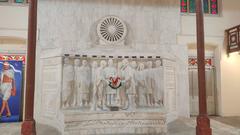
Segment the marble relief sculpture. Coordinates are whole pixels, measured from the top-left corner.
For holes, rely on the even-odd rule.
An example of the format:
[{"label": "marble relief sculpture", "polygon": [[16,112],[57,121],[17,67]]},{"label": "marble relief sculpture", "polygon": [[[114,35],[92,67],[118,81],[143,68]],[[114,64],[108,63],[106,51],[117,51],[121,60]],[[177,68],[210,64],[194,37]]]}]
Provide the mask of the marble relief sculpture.
[{"label": "marble relief sculpture", "polygon": [[100,67],[97,68],[96,83],[94,85],[96,86],[97,100],[97,104],[98,108],[105,109],[106,109],[105,98],[105,91],[107,84],[104,78],[106,77],[104,77],[105,75],[104,70],[107,65],[106,61],[102,60],[101,62],[100,60]]},{"label": "marble relief sculpture", "polygon": [[74,88],[72,87],[74,87],[73,83],[74,85],[74,70],[73,66],[70,62],[70,59],[68,58],[64,58],[63,71],[63,82],[62,99],[62,106],[65,108],[73,105],[73,92]]},{"label": "marble relief sculpture", "polygon": [[91,110],[94,111],[96,110],[97,104],[97,85],[96,87],[97,81],[97,75],[98,63],[95,61],[93,61],[92,64],[91,79],[92,93],[92,99]]},{"label": "marble relief sculpture", "polygon": [[79,80],[76,81],[77,85],[77,105],[81,107],[82,106],[88,106],[90,101],[89,97],[90,91],[91,76],[90,67],[88,66],[88,62],[85,60],[82,61],[82,66],[80,67],[78,72],[76,72],[74,73],[78,76]]},{"label": "marble relief sculpture", "polygon": [[125,59],[122,61],[123,65],[123,71],[122,69],[123,75],[123,79],[125,83],[124,87],[126,91],[127,98],[128,100],[126,101],[128,106],[129,107],[125,108],[129,110],[136,109],[136,99],[135,101],[136,93],[136,89],[135,85],[136,87],[135,78],[135,69],[132,68],[128,60],[126,59]]},{"label": "marble relief sculpture", "polygon": [[144,63],[139,63],[138,68],[137,66],[137,71],[136,78],[137,82],[136,86],[137,92],[138,97],[137,95],[137,100],[138,106],[146,106],[147,104],[147,100],[146,93],[147,93],[145,88],[146,88],[145,82],[144,80],[145,76],[144,67],[145,69]]},{"label": "marble relief sculpture", "polygon": [[[105,73],[104,77],[108,84],[109,83],[113,83],[111,82],[116,83],[113,81],[119,81],[116,79],[119,79],[117,75],[117,70],[114,66],[113,60],[111,58],[108,62],[108,66],[104,69],[104,73]],[[116,106],[117,102],[116,100],[117,94],[117,90],[115,88],[111,87],[111,84],[107,86],[106,89],[105,94],[106,99],[107,103],[106,101],[107,106]]]},{"label": "marble relief sculpture", "polygon": [[163,106],[164,95],[164,91],[162,85],[163,87],[163,83],[164,82],[160,81],[163,77],[163,71],[162,62],[159,60],[158,59],[155,63],[155,67],[153,71],[155,74],[153,75],[154,79],[152,80],[154,80],[155,90],[153,94],[154,96],[154,105],[157,106]]},{"label": "marble relief sculpture", "polygon": [[74,74],[75,72],[74,77],[74,88],[72,97],[73,99],[73,104],[76,106],[78,106],[78,91],[79,87],[80,75],[77,73],[80,73],[80,67],[81,63],[80,59],[75,59],[74,62]]},{"label": "marble relief sculpture", "polygon": [[148,106],[152,106],[153,104],[153,93],[155,89],[154,87],[155,85],[154,86],[154,81],[153,74],[154,74],[152,66],[153,66],[152,61],[148,61],[147,63],[147,67],[145,75],[145,81],[144,79],[146,86],[146,90],[147,104]]},{"label": "marble relief sculpture", "polygon": [[84,59],[76,58],[71,60],[71,58],[64,58],[63,75],[62,105],[65,108],[71,107],[90,108],[91,111],[107,111],[112,110],[113,107],[117,108],[117,110],[135,110],[140,107],[158,107],[162,106],[163,102],[163,86],[161,82],[163,79],[163,69],[161,64],[161,60],[151,60],[147,61],[139,59],[134,60],[132,59]]}]

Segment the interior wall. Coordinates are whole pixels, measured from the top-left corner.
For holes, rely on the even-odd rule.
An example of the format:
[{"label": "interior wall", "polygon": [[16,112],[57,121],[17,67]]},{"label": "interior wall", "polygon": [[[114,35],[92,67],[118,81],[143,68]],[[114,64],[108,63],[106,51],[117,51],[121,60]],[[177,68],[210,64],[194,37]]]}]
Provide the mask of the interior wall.
[{"label": "interior wall", "polygon": [[126,41],[126,45],[139,49],[146,49],[145,45],[147,44],[149,48],[161,45],[176,45],[176,34],[179,33],[180,20],[179,9],[179,0],[173,0],[172,1],[166,0],[119,0],[115,1],[109,0],[97,0],[93,1],[85,0],[74,0],[70,1],[66,0],[46,0],[39,2],[38,26],[40,30],[40,41],[39,43],[42,48],[54,48],[65,47],[66,49],[71,48],[85,49],[95,44],[96,33],[94,33],[98,21],[104,17],[110,15],[116,16],[124,20],[128,28],[128,37]]},{"label": "interior wall", "polygon": [[22,6],[0,5],[0,20],[1,18],[0,25],[0,36],[17,37],[26,39],[27,37],[28,18],[28,6]]},{"label": "interior wall", "polygon": [[[204,21],[205,27],[205,40],[206,44],[212,44],[216,47],[215,51],[216,61],[217,82],[218,100],[218,114],[223,116],[227,116],[240,115],[240,108],[239,110],[233,107],[234,104],[240,102],[240,98],[236,97],[239,96],[239,89],[238,85],[240,81],[240,70],[235,70],[239,67],[240,59],[238,55],[226,58],[226,51],[224,48],[225,44],[224,43],[224,31],[229,28],[240,24],[240,0],[220,0],[220,8],[219,15],[215,16],[209,15],[205,15]],[[196,43],[196,16],[192,15],[181,15],[181,31],[178,37],[178,43],[182,43],[187,44],[192,43]],[[230,84],[231,80],[233,80],[231,86]],[[233,62],[235,63],[230,63]],[[230,78],[235,78],[233,79]]]},{"label": "interior wall", "polygon": [[0,30],[0,47],[1,53],[24,53],[26,50],[27,30],[28,26],[28,6],[18,6],[4,5],[0,5]]},{"label": "interior wall", "polygon": [[229,116],[240,115],[240,108],[236,106],[239,102],[240,104],[240,97],[239,99],[240,93],[240,84],[239,86],[240,80],[240,56],[237,51],[237,53],[230,54],[229,58],[226,54],[224,54],[222,55],[221,66],[221,70],[222,78],[221,82],[222,92],[222,102],[221,100],[222,108],[223,112],[222,112],[224,116]]}]

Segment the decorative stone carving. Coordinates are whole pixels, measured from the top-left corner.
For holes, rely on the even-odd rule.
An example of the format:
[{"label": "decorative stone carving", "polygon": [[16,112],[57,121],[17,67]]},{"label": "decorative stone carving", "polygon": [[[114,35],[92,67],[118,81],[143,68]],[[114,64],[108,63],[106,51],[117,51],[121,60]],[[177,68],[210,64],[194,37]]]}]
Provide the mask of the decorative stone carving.
[{"label": "decorative stone carving", "polygon": [[72,64],[71,63],[69,58],[64,58],[63,71],[63,81],[62,98],[62,106],[64,107],[68,107],[73,105],[73,98],[72,96],[74,88],[73,89],[74,79],[74,69]]},{"label": "decorative stone carving", "polygon": [[[74,63],[74,59],[80,60],[80,64],[76,67],[80,67],[82,60],[87,60],[91,75],[89,93],[89,105],[80,107],[76,105],[77,98],[77,94],[68,94],[68,92],[76,93],[76,72],[75,65],[70,75],[66,65],[61,65],[58,71],[55,67],[52,71],[60,81],[56,81],[56,83],[51,85],[55,86],[56,93],[51,93],[51,96],[44,98],[49,92],[43,93],[42,89],[47,86],[39,81],[37,95],[40,100],[36,100],[37,106],[36,117],[38,121],[45,122],[59,129],[63,134],[68,135],[100,134],[104,135],[109,134],[156,134],[151,131],[165,131],[160,127],[166,127],[166,123],[162,125],[156,123],[150,127],[148,126],[152,124],[142,124],[138,127],[134,123],[140,123],[141,119],[144,123],[147,121],[151,121],[166,117],[162,114],[157,113],[154,118],[152,112],[154,109],[161,110],[161,106],[148,106],[146,99],[146,91],[145,76],[148,69],[146,62],[151,60],[153,64],[153,69],[157,69],[155,63],[157,59],[147,59],[146,56],[151,55],[160,55],[164,57],[163,64],[164,79],[158,78],[157,82],[163,85],[164,96],[156,100],[157,96],[153,93],[153,103],[160,101],[159,99],[164,100],[164,108],[168,108],[167,117],[182,116],[186,116],[188,110],[187,87],[187,81],[185,81],[187,76],[186,67],[183,62],[187,56],[187,50],[185,46],[177,45],[176,36],[179,31],[179,23],[180,16],[178,13],[177,1],[175,2],[165,0],[156,2],[156,0],[129,0],[120,0],[119,2],[102,0],[87,2],[84,0],[80,0],[68,2],[65,0],[41,0],[39,3],[39,21],[38,26],[40,30],[38,43],[39,57],[43,59],[55,61],[54,57],[60,57],[64,54],[70,54],[70,68]],[[104,72],[102,72],[107,66],[108,57],[103,58],[102,55],[112,55],[123,56],[120,58],[113,58],[114,65],[117,70],[117,75],[121,76],[122,61],[125,56],[133,56],[137,55],[137,58],[132,59],[132,57],[126,58],[129,62],[136,61],[138,66],[135,76],[136,90],[136,109],[126,111],[121,110],[128,106],[128,96],[124,87],[124,80],[122,86],[118,88],[116,101],[120,103],[119,111],[116,112],[110,111],[106,104],[105,96],[104,92],[108,86],[108,82],[104,77]],[[128,27],[125,38],[119,40],[114,42],[109,42],[99,36],[97,32],[97,24],[101,24],[101,20],[96,21],[102,17],[110,14],[115,14],[125,21]],[[177,56],[176,62],[178,66],[175,74],[178,78],[177,83],[169,73],[165,61],[173,60],[175,55]],[[103,124],[106,128],[100,126],[101,124],[93,124],[90,130],[81,127],[81,122],[91,120],[97,120],[101,118],[105,123],[108,119],[110,124]],[[51,102],[49,109],[55,108],[55,116],[45,115],[49,113],[42,107]],[[42,67],[49,62],[37,62],[39,70],[45,70]],[[134,117],[134,113],[138,113],[140,109],[148,111]],[[89,57],[71,57],[77,54],[84,54]],[[116,30],[112,26],[107,30],[112,33]],[[90,58],[89,55],[97,55],[97,58]],[[41,81],[42,72],[39,72],[36,77],[40,76]],[[101,61],[106,61],[100,69]],[[74,77],[66,78],[73,73]],[[71,80],[73,80],[72,89],[70,84]],[[54,108],[52,101],[57,103]],[[146,57],[142,59],[139,58],[140,55]],[[123,112],[130,112],[123,116]],[[70,114],[63,113],[68,110]],[[108,114],[106,117],[101,114]],[[130,121],[132,124],[125,124]],[[61,99],[59,90],[61,90]],[[169,67],[177,67],[170,65]],[[97,66],[94,66],[94,61]],[[52,100],[45,100],[49,98]],[[169,113],[174,112],[174,114]]]},{"label": "decorative stone carving", "polygon": [[[161,64],[161,59],[157,58],[153,59],[142,59],[137,58],[133,59],[111,58],[81,58],[70,58],[66,57],[64,60],[63,73],[63,77],[62,104],[64,108],[73,107],[79,107],[83,109],[79,110],[87,110],[83,108],[90,107],[89,111],[93,111],[126,110],[133,111],[139,108],[144,107],[162,107],[164,99],[163,86],[163,68]],[[146,66],[148,68],[143,68]]]},{"label": "decorative stone carving", "polygon": [[108,60],[108,65],[104,70],[105,75],[104,78],[107,82],[109,84],[106,88],[105,92],[106,98],[106,105],[110,107],[112,107],[113,105],[113,107],[118,105],[116,98],[117,100],[117,91],[115,87],[113,86],[118,84],[120,78],[118,78],[117,74],[117,70],[114,66],[113,60],[111,59]]},{"label": "decorative stone carving", "polygon": [[152,106],[153,104],[153,92],[155,88],[154,87],[154,82],[153,73],[154,75],[152,68],[153,64],[152,61],[148,61],[147,64],[147,69],[145,73],[145,81],[144,79],[146,86],[146,90],[147,104],[148,106]]},{"label": "decorative stone carving", "polygon": [[79,103],[78,98],[78,91],[79,87],[80,75],[77,73],[81,73],[79,72],[80,70],[80,66],[81,64],[80,59],[75,59],[74,62],[74,73],[75,71],[74,78],[74,88],[72,97],[73,99],[73,104],[76,106],[78,106]]},{"label": "decorative stone carving", "polygon": [[88,106],[90,101],[89,97],[90,91],[91,75],[90,68],[89,68],[87,60],[82,60],[82,65],[77,72],[75,72],[76,77],[77,75],[78,80],[76,80],[77,86],[77,105],[81,107],[84,106]]},{"label": "decorative stone carving", "polygon": [[[163,73],[164,75],[162,63],[160,60],[157,60],[155,63],[156,68],[153,71],[154,75],[153,73],[153,77],[154,83],[155,91],[153,91],[154,105],[157,106],[163,106],[164,96],[164,90],[162,86],[165,85],[162,83],[164,82],[159,80],[163,80]],[[157,88],[157,92],[156,90]]]},{"label": "decorative stone carving", "polygon": [[95,111],[97,106],[97,84],[96,86],[97,82],[97,73],[98,63],[95,61],[93,61],[92,64],[92,70],[91,74],[92,76],[91,81],[92,79],[91,83],[92,87],[92,100],[91,111]]},{"label": "decorative stone carving", "polygon": [[100,67],[97,68],[97,72],[96,79],[97,77],[96,82],[97,83],[93,85],[96,86],[97,92],[97,99],[98,107],[102,109],[106,109],[105,98],[105,91],[107,84],[104,78],[105,74],[104,75],[104,70],[107,64],[105,60],[101,60],[103,61],[100,61]]},{"label": "decorative stone carving", "polygon": [[135,99],[136,95],[136,91],[135,74],[136,72],[134,68],[132,68],[128,60],[126,59],[125,58],[122,62],[123,65],[122,70],[122,77],[125,83],[124,88],[126,92],[127,97],[128,99],[126,105],[127,103],[127,108],[124,108],[128,110],[132,110],[136,109],[136,104]]},{"label": "decorative stone carving", "polygon": [[166,135],[167,129],[165,112],[162,110],[158,109],[151,112],[146,111],[130,112],[105,112],[95,113],[91,112],[89,113],[85,113],[75,114],[75,118],[71,116],[74,115],[66,111],[65,113],[66,119],[65,117],[66,128],[65,132],[71,135],[79,134],[90,135],[101,135],[112,134],[116,135],[135,134],[144,134],[149,135],[153,134],[160,135]]},{"label": "decorative stone carving", "polygon": [[124,22],[119,18],[115,16],[107,16],[103,18],[102,18],[97,26],[97,33],[100,39],[100,44],[103,45],[113,45],[122,44],[123,46],[125,38],[127,34],[127,28]]},{"label": "decorative stone carving", "polygon": [[145,75],[143,71],[144,71],[144,63],[139,63],[137,70],[136,79],[137,77],[137,83],[136,88],[138,93],[137,102],[139,106],[145,106],[147,105],[146,92],[145,88],[146,88],[145,82],[144,80],[145,76],[143,75]]}]

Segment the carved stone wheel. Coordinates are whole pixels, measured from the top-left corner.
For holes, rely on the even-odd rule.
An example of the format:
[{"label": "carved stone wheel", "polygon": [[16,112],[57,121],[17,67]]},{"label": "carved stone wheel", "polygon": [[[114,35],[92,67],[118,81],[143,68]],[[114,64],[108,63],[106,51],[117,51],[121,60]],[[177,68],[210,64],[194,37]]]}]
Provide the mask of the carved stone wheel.
[{"label": "carved stone wheel", "polygon": [[127,33],[127,29],[125,24],[122,20],[117,17],[113,16],[108,16],[101,19],[101,20],[97,27],[97,32],[100,39],[109,44],[113,44],[121,42],[125,38]]}]

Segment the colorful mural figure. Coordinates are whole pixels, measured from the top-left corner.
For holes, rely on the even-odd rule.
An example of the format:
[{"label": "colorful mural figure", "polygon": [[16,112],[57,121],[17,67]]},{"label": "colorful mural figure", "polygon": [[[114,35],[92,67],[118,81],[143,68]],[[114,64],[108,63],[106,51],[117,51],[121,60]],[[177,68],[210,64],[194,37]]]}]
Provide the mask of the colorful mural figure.
[{"label": "colorful mural figure", "polygon": [[22,75],[22,61],[0,61],[0,122],[15,122],[20,121],[21,115],[21,103]]}]

